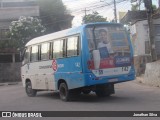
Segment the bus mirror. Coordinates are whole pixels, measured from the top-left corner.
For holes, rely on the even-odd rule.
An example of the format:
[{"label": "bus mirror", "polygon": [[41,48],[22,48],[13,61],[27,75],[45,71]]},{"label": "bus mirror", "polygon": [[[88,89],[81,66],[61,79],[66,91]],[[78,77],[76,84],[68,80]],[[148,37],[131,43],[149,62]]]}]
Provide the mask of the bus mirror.
[{"label": "bus mirror", "polygon": [[25,53],[26,49],[25,49],[21,52],[20,50],[20,57],[21,63],[24,59]]}]

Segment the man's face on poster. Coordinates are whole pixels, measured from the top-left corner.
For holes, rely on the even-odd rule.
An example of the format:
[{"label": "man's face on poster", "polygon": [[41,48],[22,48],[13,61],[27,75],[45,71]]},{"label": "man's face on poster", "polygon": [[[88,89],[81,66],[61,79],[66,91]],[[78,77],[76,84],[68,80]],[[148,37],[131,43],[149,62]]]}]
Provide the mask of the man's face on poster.
[{"label": "man's face on poster", "polygon": [[99,33],[100,40],[99,38],[100,42],[104,42],[102,43],[107,44],[109,42],[108,39],[107,35],[107,31],[103,30],[100,30]]}]

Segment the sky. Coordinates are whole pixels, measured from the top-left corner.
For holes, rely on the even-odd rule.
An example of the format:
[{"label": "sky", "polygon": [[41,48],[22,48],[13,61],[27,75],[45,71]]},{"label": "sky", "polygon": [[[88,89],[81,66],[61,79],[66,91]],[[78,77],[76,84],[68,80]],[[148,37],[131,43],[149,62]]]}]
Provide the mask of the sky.
[{"label": "sky", "polygon": [[[113,4],[112,5],[108,5],[108,3],[112,3],[113,3],[113,0],[62,0],[67,8],[73,16],[75,16],[72,23],[72,26],[76,26],[81,25],[82,21],[82,16],[86,15],[84,11],[86,7],[86,14],[89,14],[93,12],[94,11],[96,11],[101,15],[106,18],[107,18],[108,21],[112,21],[110,20],[114,19],[114,10],[113,12],[114,7]],[[119,12],[119,11],[124,12],[128,12],[126,11],[131,10],[131,5],[130,0],[116,0],[117,2],[119,1],[123,1],[123,2],[117,3],[117,17]],[[158,0],[152,0],[153,4],[157,5],[158,7]],[[144,5],[142,3],[141,8],[142,9],[144,9]],[[101,6],[106,6],[104,7]]]}]

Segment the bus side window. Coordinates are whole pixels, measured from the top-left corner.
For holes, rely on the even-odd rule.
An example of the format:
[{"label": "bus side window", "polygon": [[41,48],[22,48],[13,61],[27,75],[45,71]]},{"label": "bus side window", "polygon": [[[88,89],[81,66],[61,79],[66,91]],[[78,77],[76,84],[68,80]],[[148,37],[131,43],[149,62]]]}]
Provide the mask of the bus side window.
[{"label": "bus side window", "polygon": [[27,48],[25,51],[22,64],[24,65],[28,63],[29,63],[29,55],[30,51],[29,50],[31,49]]},{"label": "bus side window", "polygon": [[48,60],[49,58],[49,52],[50,44],[48,43],[42,43],[41,46],[41,60]]},{"label": "bus side window", "polygon": [[75,37],[69,37],[67,40],[67,57],[74,56],[80,55],[79,54],[79,37],[77,36],[73,36]]},{"label": "bus side window", "polygon": [[53,42],[50,42],[49,45],[49,58],[50,60],[53,59],[53,51],[52,53],[53,49]]},{"label": "bus side window", "polygon": [[38,61],[38,45],[35,45],[31,47],[31,56],[30,61],[33,62]]},{"label": "bus side window", "polygon": [[64,53],[63,49],[64,50],[63,48],[63,44],[64,40],[55,40],[53,43],[53,58],[62,58],[63,56],[63,51]]}]

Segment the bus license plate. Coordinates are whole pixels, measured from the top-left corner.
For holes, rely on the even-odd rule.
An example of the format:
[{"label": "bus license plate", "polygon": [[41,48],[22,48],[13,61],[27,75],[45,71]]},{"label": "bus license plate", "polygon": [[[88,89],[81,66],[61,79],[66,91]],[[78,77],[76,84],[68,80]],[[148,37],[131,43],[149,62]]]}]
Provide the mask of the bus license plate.
[{"label": "bus license plate", "polygon": [[117,82],[119,80],[116,78],[114,79],[109,79],[108,82]]}]

